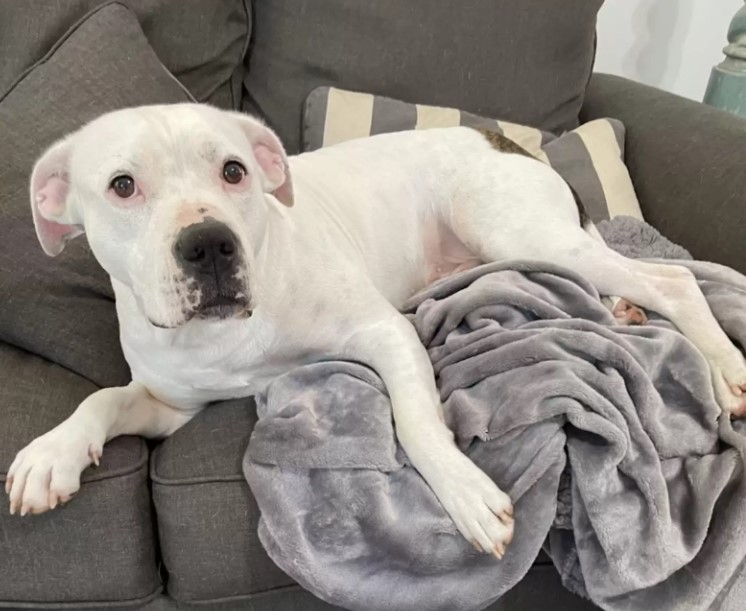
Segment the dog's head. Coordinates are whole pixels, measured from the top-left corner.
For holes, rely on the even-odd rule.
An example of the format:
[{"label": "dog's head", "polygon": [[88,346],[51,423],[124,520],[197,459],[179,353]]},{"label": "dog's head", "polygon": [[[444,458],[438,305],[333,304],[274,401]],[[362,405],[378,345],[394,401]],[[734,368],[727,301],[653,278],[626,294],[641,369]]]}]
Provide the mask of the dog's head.
[{"label": "dog's head", "polygon": [[131,289],[144,315],[156,326],[174,328],[194,318],[221,318],[250,315],[252,306],[252,266],[265,234],[266,217],[272,206],[293,206],[293,192],[286,154],[276,134],[254,118],[198,104],[136,107],[106,114],[50,147],[35,164],[31,181],[31,202],[36,232],[44,251],[52,257],[60,253],[68,241],[85,232],[92,250],[102,267],[114,278]]}]

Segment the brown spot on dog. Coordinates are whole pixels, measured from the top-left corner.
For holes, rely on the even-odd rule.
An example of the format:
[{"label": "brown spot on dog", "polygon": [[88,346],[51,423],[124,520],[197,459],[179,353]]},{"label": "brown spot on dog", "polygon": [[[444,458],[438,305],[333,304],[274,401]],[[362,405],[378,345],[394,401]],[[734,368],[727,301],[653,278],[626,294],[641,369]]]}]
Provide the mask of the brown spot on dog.
[{"label": "brown spot on dog", "polygon": [[480,128],[478,130],[487,140],[494,149],[505,153],[520,154],[535,159],[535,156],[530,153],[514,141],[500,133],[488,129]]},{"label": "brown spot on dog", "polygon": [[[514,154],[518,154],[541,161],[514,141],[500,133],[488,129],[478,128],[477,130],[483,135],[494,149],[504,153]],[[575,200],[579,215],[581,227],[585,227],[590,223],[590,218],[579,196],[573,187],[567,182]]]}]

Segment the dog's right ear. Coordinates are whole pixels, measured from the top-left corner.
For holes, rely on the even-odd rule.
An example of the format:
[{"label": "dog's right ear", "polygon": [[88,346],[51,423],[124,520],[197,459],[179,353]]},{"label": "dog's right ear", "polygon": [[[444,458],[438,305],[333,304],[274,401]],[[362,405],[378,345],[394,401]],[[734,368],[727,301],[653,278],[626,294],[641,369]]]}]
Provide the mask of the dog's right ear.
[{"label": "dog's right ear", "polygon": [[30,195],[33,218],[37,236],[45,253],[50,256],[55,256],[61,253],[66,243],[84,232],[80,220],[74,217],[68,202],[69,188],[69,167],[72,145],[71,136],[59,141],[47,149],[35,165],[31,178]]}]

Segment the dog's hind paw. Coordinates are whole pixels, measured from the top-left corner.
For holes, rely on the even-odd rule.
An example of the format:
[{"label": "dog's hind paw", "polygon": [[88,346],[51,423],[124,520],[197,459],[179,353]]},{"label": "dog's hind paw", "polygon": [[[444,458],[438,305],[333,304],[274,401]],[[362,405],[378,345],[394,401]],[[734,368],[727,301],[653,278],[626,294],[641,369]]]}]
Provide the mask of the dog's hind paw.
[{"label": "dog's hind paw", "polygon": [[647,324],[648,320],[647,316],[641,308],[622,298],[615,302],[611,311],[615,318],[618,324],[626,326],[641,326]]}]

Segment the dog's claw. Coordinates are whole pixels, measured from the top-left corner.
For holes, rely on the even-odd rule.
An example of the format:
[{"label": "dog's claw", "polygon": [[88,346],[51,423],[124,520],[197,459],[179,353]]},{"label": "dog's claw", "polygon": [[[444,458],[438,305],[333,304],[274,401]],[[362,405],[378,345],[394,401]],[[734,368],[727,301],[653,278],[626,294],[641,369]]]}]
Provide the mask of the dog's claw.
[{"label": "dog's claw", "polygon": [[90,446],[88,453],[90,458],[92,462],[96,467],[100,466],[100,460],[102,455],[101,451]]},{"label": "dog's claw", "polygon": [[13,480],[13,476],[7,476],[5,484],[5,490],[6,494],[9,494],[12,486]]},{"label": "dog's claw", "polygon": [[495,555],[496,556],[498,560],[502,560],[505,554],[505,546],[501,543],[497,543],[493,548],[493,555]]},{"label": "dog's claw", "polygon": [[484,553],[484,551],[483,549],[475,539],[473,539],[470,541],[473,547],[480,553]]},{"label": "dog's claw", "polygon": [[514,524],[513,512],[512,507],[496,514],[495,514],[504,524],[509,525]]}]

